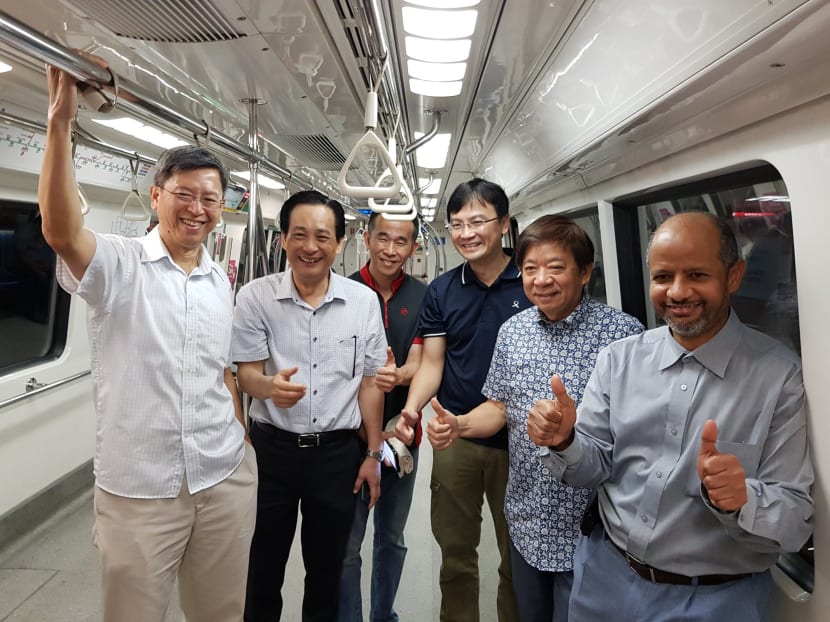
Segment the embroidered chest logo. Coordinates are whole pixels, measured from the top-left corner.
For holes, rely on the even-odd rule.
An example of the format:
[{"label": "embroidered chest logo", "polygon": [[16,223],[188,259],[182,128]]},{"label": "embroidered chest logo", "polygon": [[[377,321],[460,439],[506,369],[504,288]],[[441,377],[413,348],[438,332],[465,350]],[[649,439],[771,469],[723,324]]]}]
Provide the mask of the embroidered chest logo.
[{"label": "embroidered chest logo", "polygon": [[400,313],[402,316],[406,317],[409,313],[408,309],[406,308],[401,308]]},{"label": "embroidered chest logo", "polygon": [[518,309],[520,308],[520,304],[518,300],[514,300],[512,304],[512,308]]}]

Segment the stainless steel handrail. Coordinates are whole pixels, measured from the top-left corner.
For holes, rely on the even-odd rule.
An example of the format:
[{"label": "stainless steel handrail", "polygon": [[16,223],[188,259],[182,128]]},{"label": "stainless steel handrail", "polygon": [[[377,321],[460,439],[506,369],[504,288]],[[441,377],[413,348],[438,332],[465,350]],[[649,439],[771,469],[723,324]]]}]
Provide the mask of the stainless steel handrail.
[{"label": "stainless steel handrail", "polygon": [[[246,162],[256,159],[264,169],[282,179],[291,178],[291,171],[255,153],[247,146],[211,127],[203,120],[184,115],[149,95],[139,84],[118,75],[118,106],[140,115],[147,116],[196,136],[210,137],[211,145],[221,148],[225,152]],[[113,87],[116,81],[110,71],[102,68],[74,51],[48,38],[8,15],[5,11],[0,11],[0,42],[43,62],[59,68],[96,88],[107,86]],[[296,185],[311,187],[295,180]]]},{"label": "stainless steel handrail", "polygon": [[51,383],[46,384],[40,387],[12,397],[0,402],[0,409],[10,406],[27,398],[42,394],[53,389],[91,374],[90,369]]}]

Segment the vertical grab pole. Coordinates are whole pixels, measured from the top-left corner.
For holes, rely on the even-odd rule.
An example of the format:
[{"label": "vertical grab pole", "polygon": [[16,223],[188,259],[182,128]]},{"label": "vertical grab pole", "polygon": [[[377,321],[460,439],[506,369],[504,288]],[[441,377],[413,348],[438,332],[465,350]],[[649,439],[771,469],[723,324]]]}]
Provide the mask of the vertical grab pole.
[{"label": "vertical grab pole", "polygon": [[247,98],[242,100],[249,105],[248,144],[252,156],[249,160],[249,206],[247,234],[248,243],[246,263],[243,284],[247,283],[256,278],[256,262],[259,255],[257,247],[260,238],[259,225],[259,194],[258,181],[259,159],[259,147],[257,111],[257,106],[262,105],[266,102],[256,98]]}]

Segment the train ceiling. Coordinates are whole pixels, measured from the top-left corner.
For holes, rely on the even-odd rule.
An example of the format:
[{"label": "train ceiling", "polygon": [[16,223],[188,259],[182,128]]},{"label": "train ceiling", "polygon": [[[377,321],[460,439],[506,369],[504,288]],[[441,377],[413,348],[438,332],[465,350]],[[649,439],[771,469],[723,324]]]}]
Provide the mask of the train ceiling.
[{"label": "train ceiling", "polygon": [[[385,138],[396,134],[401,151],[438,122],[438,137],[426,144],[444,142],[445,159],[421,164],[422,148],[406,156],[405,171],[425,206],[433,199],[440,224],[447,195],[457,183],[477,174],[499,181],[520,204],[556,185],[585,183],[586,176],[613,176],[626,168],[621,158],[639,144],[644,158],[666,155],[707,135],[672,136],[679,127],[697,128],[709,108],[763,89],[781,78],[781,66],[808,66],[829,52],[822,28],[830,23],[828,3],[817,0],[707,0],[660,2],[641,0],[318,0],[26,0],[0,0],[2,11],[60,44],[104,56],[117,74],[137,84],[155,98],[245,143],[251,100],[256,100],[261,152],[303,182],[336,194],[336,176],[363,131],[367,89],[378,86],[380,98],[377,132]],[[0,58],[14,68],[0,76],[0,104],[6,111],[43,122],[46,105],[43,66],[8,46],[0,46]],[[101,116],[87,111],[80,116],[84,127],[111,143],[156,156],[159,150],[92,121]],[[370,184],[378,173],[377,162],[362,162],[349,175]],[[774,44],[752,50],[753,42],[763,32],[775,32]],[[461,15],[473,20],[457,25],[450,21]],[[817,94],[800,93],[801,101]],[[800,101],[792,94],[787,106]]]}]

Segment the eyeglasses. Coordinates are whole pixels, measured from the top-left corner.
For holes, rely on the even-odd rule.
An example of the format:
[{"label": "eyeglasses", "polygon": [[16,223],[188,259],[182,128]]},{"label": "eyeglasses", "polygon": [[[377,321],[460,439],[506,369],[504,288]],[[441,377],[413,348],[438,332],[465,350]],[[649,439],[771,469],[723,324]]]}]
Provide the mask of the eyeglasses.
[{"label": "eyeglasses", "polygon": [[162,186],[159,188],[172,195],[178,203],[184,206],[188,206],[192,205],[194,201],[199,201],[205,210],[213,211],[221,209],[225,201],[212,197],[199,196],[186,192],[175,192],[168,190]]},{"label": "eyeglasses", "polygon": [[502,219],[498,216],[493,218],[476,220],[467,223],[457,222],[452,222],[446,225],[446,229],[454,233],[460,233],[468,228],[473,232],[481,230],[485,224]]}]

